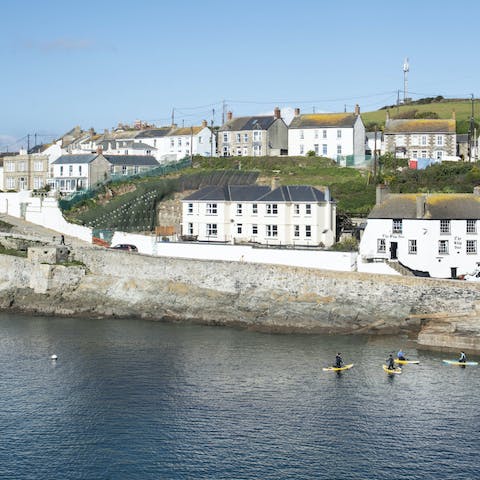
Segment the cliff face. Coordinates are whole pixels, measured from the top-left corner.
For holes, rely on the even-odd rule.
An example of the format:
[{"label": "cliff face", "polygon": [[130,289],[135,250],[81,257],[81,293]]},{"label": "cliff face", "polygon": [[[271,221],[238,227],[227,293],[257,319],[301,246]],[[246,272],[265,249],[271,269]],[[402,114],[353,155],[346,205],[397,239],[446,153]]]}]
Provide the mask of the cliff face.
[{"label": "cliff face", "polygon": [[[87,268],[38,264],[22,258],[0,255],[0,308],[61,315],[112,316],[137,316],[154,320],[186,321],[210,324],[233,325],[267,331],[291,332],[346,333],[379,333],[420,332],[419,341],[425,345],[439,343],[439,337],[427,332],[435,325],[453,325],[448,316],[464,318],[468,322],[457,322],[452,334],[456,339],[451,345],[460,348],[462,334],[468,342],[468,348],[480,350],[480,326],[475,311],[480,292],[480,285],[458,281],[323,271],[279,266],[271,266],[232,262],[213,262],[145,256],[123,252],[86,247],[75,249],[75,258],[85,264]],[[448,347],[448,334],[441,341]],[[441,320],[434,319],[442,311]]]}]

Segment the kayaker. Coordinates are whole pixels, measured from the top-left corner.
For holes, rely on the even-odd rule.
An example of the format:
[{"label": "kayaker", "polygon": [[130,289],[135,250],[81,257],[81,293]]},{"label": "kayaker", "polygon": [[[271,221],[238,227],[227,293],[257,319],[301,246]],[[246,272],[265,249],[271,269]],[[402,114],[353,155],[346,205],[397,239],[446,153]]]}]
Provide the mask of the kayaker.
[{"label": "kayaker", "polygon": [[398,360],[405,361],[406,361],[405,355],[403,351],[401,350],[403,349],[400,349],[397,354],[397,356]]},{"label": "kayaker", "polygon": [[394,359],[392,354],[390,354],[388,359],[386,360],[387,364],[387,368],[390,370],[395,370],[395,368]]},{"label": "kayaker", "polygon": [[466,363],[467,360],[466,355],[463,351],[460,354],[460,356],[458,362],[461,363]]},{"label": "kayaker", "polygon": [[335,361],[335,368],[341,368],[343,365],[343,360],[341,356],[341,354],[340,352],[336,354]]}]

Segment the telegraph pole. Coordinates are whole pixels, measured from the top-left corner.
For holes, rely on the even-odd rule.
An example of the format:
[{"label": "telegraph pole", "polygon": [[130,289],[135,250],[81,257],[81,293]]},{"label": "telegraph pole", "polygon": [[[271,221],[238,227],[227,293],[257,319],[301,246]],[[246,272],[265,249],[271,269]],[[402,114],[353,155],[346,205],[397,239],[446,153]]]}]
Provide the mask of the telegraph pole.
[{"label": "telegraph pole", "polygon": [[173,119],[171,121],[172,127],[175,123],[174,117],[175,115],[175,110],[176,109],[172,108],[172,114],[171,118]]},{"label": "telegraph pole", "polygon": [[373,168],[373,172],[374,180],[376,183],[377,171],[377,125],[375,125],[375,130],[374,145],[374,149]]},{"label": "telegraph pole", "polygon": [[210,141],[211,145],[211,157],[213,157],[213,130],[214,120],[215,110],[213,107],[212,111],[211,126],[211,137]]},{"label": "telegraph pole", "polygon": [[473,141],[474,129],[474,95],[472,92],[471,97],[471,114],[469,128],[468,134],[469,158],[469,162],[473,161],[472,160]]},{"label": "telegraph pole", "polygon": [[222,103],[222,126],[225,122],[225,113],[226,107],[225,100],[223,100]]},{"label": "telegraph pole", "polygon": [[27,134],[27,153],[29,152],[30,148],[30,134]]}]

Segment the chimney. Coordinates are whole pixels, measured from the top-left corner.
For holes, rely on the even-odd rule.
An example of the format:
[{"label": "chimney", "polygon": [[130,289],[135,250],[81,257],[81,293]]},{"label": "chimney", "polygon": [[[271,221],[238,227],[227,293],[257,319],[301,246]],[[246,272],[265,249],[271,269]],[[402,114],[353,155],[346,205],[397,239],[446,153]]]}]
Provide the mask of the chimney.
[{"label": "chimney", "polygon": [[386,121],[388,122],[390,119],[389,111],[387,109],[386,111]]},{"label": "chimney", "polygon": [[389,195],[390,191],[388,186],[384,184],[378,184],[376,188],[376,205],[380,205],[383,201],[385,201]]},{"label": "chimney", "polygon": [[476,196],[480,196],[480,186],[475,186],[473,190],[473,194]]},{"label": "chimney", "polygon": [[455,122],[456,120],[456,114],[455,110],[452,110],[452,118]]},{"label": "chimney", "polygon": [[294,114],[295,116],[299,116],[300,114],[300,107],[299,109],[298,107],[294,109]]},{"label": "chimney", "polygon": [[425,214],[426,204],[426,195],[420,195],[416,197],[416,218],[419,219],[423,218]]},{"label": "chimney", "polygon": [[201,122],[202,127],[204,127],[204,128],[208,126],[208,124],[206,120],[202,120],[202,124]]},{"label": "chimney", "polygon": [[101,154],[103,153],[103,149],[102,146],[98,146],[96,152],[96,153],[100,155]]},{"label": "chimney", "polygon": [[281,111],[279,107],[277,107],[279,106],[275,107],[274,112],[274,116],[276,119],[280,119],[281,117]]},{"label": "chimney", "polygon": [[331,201],[331,197],[330,190],[328,186],[326,186],[324,190],[324,198],[326,202],[330,202]]},{"label": "chimney", "polygon": [[231,121],[233,117],[233,113],[230,111],[228,111],[227,114],[227,121]]},{"label": "chimney", "polygon": [[276,189],[278,187],[277,180],[278,182],[278,177],[272,177],[271,182],[271,189],[272,191]]},{"label": "chimney", "polygon": [[95,131],[93,127],[92,126],[89,130],[89,134],[90,136],[94,136],[95,135]]},{"label": "chimney", "polygon": [[355,107],[354,114],[357,116],[361,115],[360,114],[360,108],[358,104],[356,104]]}]

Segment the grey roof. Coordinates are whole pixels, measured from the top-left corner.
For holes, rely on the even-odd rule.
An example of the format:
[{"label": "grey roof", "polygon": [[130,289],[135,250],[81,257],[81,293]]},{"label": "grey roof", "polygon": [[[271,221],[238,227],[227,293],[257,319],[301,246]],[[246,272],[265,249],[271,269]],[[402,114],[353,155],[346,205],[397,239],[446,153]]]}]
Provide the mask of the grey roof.
[{"label": "grey roof", "polygon": [[265,202],[269,201],[284,202],[321,202],[325,201],[325,196],[323,192],[313,187],[300,185],[301,186],[281,186],[263,196],[260,200]]},{"label": "grey roof", "polygon": [[157,150],[157,148],[150,145],[146,144],[142,142],[133,142],[128,148],[138,149],[153,150]]},{"label": "grey roof", "polygon": [[276,119],[276,116],[250,116],[248,117],[242,117],[234,118],[223,125],[219,130],[222,131],[228,130],[229,131],[260,130],[267,130],[273,124]]},{"label": "grey roof", "polygon": [[158,166],[159,164],[157,160],[153,156],[149,155],[104,155],[108,162],[114,165],[123,165],[154,166]]},{"label": "grey roof", "polygon": [[469,135],[467,134],[458,134],[457,133],[456,138],[457,143],[468,143],[468,139]]},{"label": "grey roof", "polygon": [[51,164],[83,164],[90,163],[100,155],[97,154],[72,154],[68,155],[63,155],[53,162]]},{"label": "grey roof", "polygon": [[205,187],[185,198],[184,201],[248,201],[271,202],[312,202],[312,203],[325,201],[325,196],[323,192],[313,187],[307,186],[285,186],[279,187],[273,190],[267,186],[240,186],[228,185],[226,186],[211,186]]},{"label": "grey roof", "polygon": [[[444,219],[456,220],[469,219],[480,219],[480,196],[471,194],[391,194],[380,204],[375,206],[370,213],[368,218],[373,219],[429,219],[433,220]],[[423,210],[424,214],[417,218],[417,198],[424,196],[425,206]]]},{"label": "grey roof", "polygon": [[172,127],[160,127],[162,128],[158,128],[145,130],[139,133],[135,138],[156,138],[165,136],[170,132],[171,128]]},{"label": "grey roof", "polygon": [[184,198],[184,201],[189,201],[193,200],[202,201],[255,201],[271,190],[269,186],[261,186],[249,185],[245,186],[241,185],[236,186],[234,185],[228,185],[224,186],[207,186]]}]

